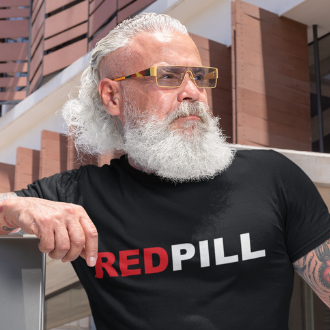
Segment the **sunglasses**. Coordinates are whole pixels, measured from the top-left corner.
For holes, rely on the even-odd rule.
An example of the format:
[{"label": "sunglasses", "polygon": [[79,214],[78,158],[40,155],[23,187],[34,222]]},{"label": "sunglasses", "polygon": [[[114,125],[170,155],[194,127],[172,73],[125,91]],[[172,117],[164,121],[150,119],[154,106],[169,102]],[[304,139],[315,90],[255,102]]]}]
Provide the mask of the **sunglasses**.
[{"label": "sunglasses", "polygon": [[195,66],[176,66],[165,65],[161,66],[155,66],[150,68],[131,75],[113,79],[115,81],[119,81],[124,80],[129,78],[149,76],[156,76],[156,83],[158,87],[173,88],[180,87],[184,80],[186,73],[188,73],[190,77],[193,81],[197,88],[215,88],[217,83],[218,73],[218,69],[213,67]]}]

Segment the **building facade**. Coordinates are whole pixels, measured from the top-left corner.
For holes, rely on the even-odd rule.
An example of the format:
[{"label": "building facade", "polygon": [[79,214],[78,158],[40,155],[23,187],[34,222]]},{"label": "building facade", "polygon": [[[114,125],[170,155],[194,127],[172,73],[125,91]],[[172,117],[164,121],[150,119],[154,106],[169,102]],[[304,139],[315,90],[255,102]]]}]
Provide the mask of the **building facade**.
[{"label": "building facade", "polygon": [[[326,0],[252,0],[231,2],[226,0],[0,0],[0,103],[1,107],[0,128],[0,193],[21,189],[34,180],[89,163],[100,165],[107,163],[117,155],[99,155],[93,158],[84,156],[78,159],[72,141],[66,138],[67,129],[58,113],[70,94],[76,96],[81,74],[88,64],[89,52],[95,44],[120,22],[142,11],[168,14],[178,19],[185,25],[200,51],[203,65],[219,68],[218,87],[208,91],[208,101],[214,113],[220,117],[220,125],[228,137],[228,141],[243,149],[256,148],[275,148],[295,162],[311,177],[330,209],[330,19],[330,3]],[[46,309],[46,329],[95,329],[86,295],[70,264],[47,259]],[[290,330],[307,329],[323,330],[330,329],[330,311],[297,275],[290,309]]]}]

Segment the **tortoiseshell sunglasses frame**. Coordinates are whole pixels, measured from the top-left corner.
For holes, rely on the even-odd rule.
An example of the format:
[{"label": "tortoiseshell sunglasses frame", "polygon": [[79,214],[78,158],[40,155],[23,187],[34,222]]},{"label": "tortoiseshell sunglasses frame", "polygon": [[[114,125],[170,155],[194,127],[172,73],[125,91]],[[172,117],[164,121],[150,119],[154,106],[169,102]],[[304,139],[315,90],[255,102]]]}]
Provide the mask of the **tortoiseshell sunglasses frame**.
[{"label": "tortoiseshell sunglasses frame", "polygon": [[199,87],[196,83],[195,79],[192,79],[197,88],[215,88],[217,84],[218,73],[218,69],[213,67],[199,66],[189,66],[169,65],[158,65],[160,66],[155,66],[130,75],[121,77],[112,80],[114,81],[118,81],[125,80],[130,78],[148,76],[155,76],[156,78],[156,83],[158,87],[167,88],[177,88],[181,86],[184,80],[184,78],[182,80],[180,85],[178,86],[163,86],[158,84],[157,75],[157,68],[160,67],[185,67],[186,69],[185,75],[182,77],[186,77],[185,76],[187,72],[190,74],[190,77],[193,77],[193,73],[189,70],[187,69],[192,68],[203,68],[212,69],[216,72],[216,76],[214,78],[216,79],[215,86],[209,87]]}]

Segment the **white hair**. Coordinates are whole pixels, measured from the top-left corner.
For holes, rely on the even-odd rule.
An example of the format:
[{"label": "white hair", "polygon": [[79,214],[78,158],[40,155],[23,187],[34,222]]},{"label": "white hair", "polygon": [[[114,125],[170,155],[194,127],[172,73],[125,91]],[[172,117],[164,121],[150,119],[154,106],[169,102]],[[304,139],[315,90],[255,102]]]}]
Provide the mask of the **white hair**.
[{"label": "white hair", "polygon": [[[210,179],[221,173],[231,165],[235,155],[235,149],[230,146],[226,141],[226,137],[222,132],[218,125],[219,117],[212,117],[210,108],[204,103],[197,101],[193,102],[183,101],[178,108],[167,115],[165,119],[160,119],[154,109],[146,109],[142,113],[139,110],[139,116],[136,115],[136,107],[129,99],[126,105],[128,108],[125,129],[125,149],[135,165],[162,178],[176,183],[178,182],[197,181]],[[191,115],[199,116],[200,120],[187,121],[182,124],[181,128],[171,129],[170,127],[178,118],[190,116]]]},{"label": "white hair", "polygon": [[[124,21],[111,30],[108,35],[99,41],[91,53],[91,57],[90,64],[81,76],[81,84],[77,98],[72,98],[63,105],[62,114],[69,128],[69,134],[73,136],[77,150],[88,154],[107,153],[116,150],[124,150],[124,145],[122,137],[116,123],[115,118],[108,113],[103,106],[98,90],[98,85],[101,79],[100,72],[100,63],[103,58],[118,49],[128,45],[130,41],[140,33],[145,32],[177,32],[188,35],[187,29],[177,20],[167,15],[162,14],[158,15],[154,13],[144,13]],[[116,70],[116,63],[110,64],[110,72]]]}]

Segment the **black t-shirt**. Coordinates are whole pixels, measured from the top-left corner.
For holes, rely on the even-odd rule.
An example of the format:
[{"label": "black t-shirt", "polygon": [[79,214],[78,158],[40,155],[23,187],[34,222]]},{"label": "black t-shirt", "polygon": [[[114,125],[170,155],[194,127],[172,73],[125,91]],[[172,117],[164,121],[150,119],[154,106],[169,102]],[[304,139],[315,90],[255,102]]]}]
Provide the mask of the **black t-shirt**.
[{"label": "black t-shirt", "polygon": [[72,263],[88,295],[97,330],[121,329],[150,330],[186,329],[207,330],[220,329],[283,330],[288,329],[288,311],[293,288],[293,262],[305,255],[330,237],[330,219],[328,210],[313,183],[301,169],[282,155],[273,151],[238,151],[232,165],[223,173],[208,181],[175,184],[165,181],[154,175],[141,172],[130,166],[125,156],[100,168],[90,165],[37,181],[17,194],[21,196],[30,196],[82,205],[98,229],[99,237],[99,255],[96,268],[89,268],[81,257]]}]

